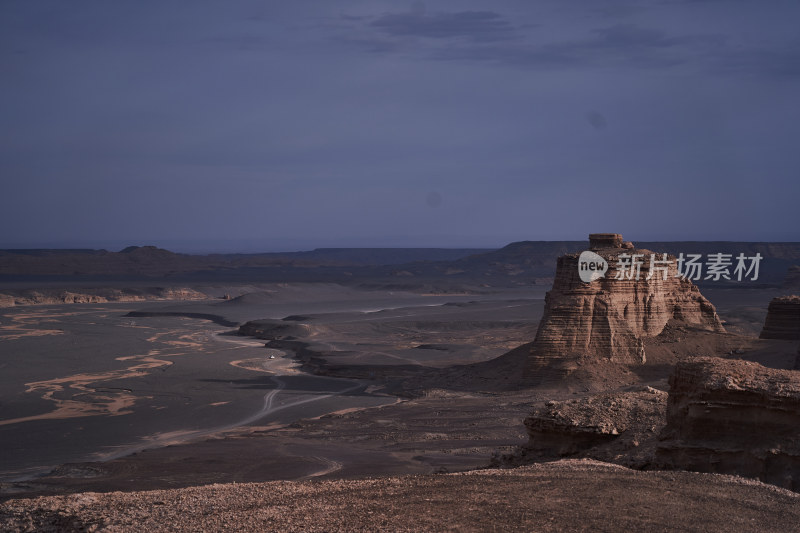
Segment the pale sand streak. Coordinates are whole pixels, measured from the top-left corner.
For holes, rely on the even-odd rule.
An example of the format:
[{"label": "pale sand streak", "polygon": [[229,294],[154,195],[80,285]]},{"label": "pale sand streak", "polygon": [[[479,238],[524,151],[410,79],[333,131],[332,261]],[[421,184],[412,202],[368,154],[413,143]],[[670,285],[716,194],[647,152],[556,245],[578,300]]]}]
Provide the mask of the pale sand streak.
[{"label": "pale sand streak", "polygon": [[[11,324],[6,324],[0,325],[0,341],[5,340],[16,340],[24,337],[54,335],[60,335],[65,332],[62,330],[50,330],[37,328],[40,322],[43,318],[51,318],[55,315],[40,310],[25,313],[21,313],[10,316]],[[73,315],[78,313],[68,313]]]},{"label": "pale sand streak", "polygon": [[[26,383],[28,393],[42,393],[42,399],[55,403],[55,409],[45,413],[0,421],[0,426],[45,419],[62,419],[101,415],[116,416],[132,413],[130,409],[138,400],[153,398],[149,396],[137,396],[130,391],[99,393],[91,385],[103,382],[144,376],[154,369],[173,365],[172,361],[156,358],[156,356],[169,357],[185,355],[189,352],[177,352],[165,353],[161,350],[152,349],[147,354],[116,357],[117,361],[131,361],[139,364],[122,369],[96,373],[84,373],[48,380]],[[202,349],[202,341],[198,337],[208,337],[208,332],[181,334],[177,340],[160,340],[167,335],[174,335],[175,331],[157,333],[148,338],[147,342],[164,344],[171,347],[185,349]],[[82,400],[56,398],[55,394],[63,391],[68,388],[76,390],[86,398]],[[24,319],[42,316],[29,313],[17,316]],[[5,338],[17,338],[12,335]],[[24,324],[30,324],[20,320]]]},{"label": "pale sand streak", "polygon": [[[132,360],[141,364],[118,370],[92,374],[81,374],[49,380],[27,383],[27,392],[44,392],[43,399],[55,402],[57,406],[55,410],[43,414],[0,421],[0,426],[35,420],[58,418],[68,418],[97,415],[118,415],[130,413],[126,408],[131,407],[139,398],[129,393],[117,393],[112,396],[99,395],[87,385],[100,382],[145,375],[152,369],[173,364],[170,360],[156,359],[154,355],[183,355],[184,353],[161,354],[161,350],[151,350],[148,354],[120,357],[120,361]],[[286,387],[286,383],[274,374],[270,379],[277,387],[264,395],[261,410],[239,421],[210,429],[172,432],[159,434],[139,444],[118,449],[114,452],[96,455],[99,460],[106,461],[126,456],[147,449],[186,442],[200,438],[227,432],[255,422],[282,410],[348,393],[363,387],[362,383],[332,393],[315,396],[273,407],[278,394]],[[182,335],[179,341],[161,341],[160,338],[170,332],[154,334],[148,341],[175,346],[197,348],[202,345],[191,335]],[[58,399],[53,396],[67,386],[81,391],[92,398],[91,402]],[[293,363],[286,361],[290,358],[285,353],[280,362],[272,367],[287,374],[294,373]],[[210,336],[215,339],[250,347],[262,344],[248,339],[221,339],[218,334]],[[338,470],[342,465],[328,459],[318,458],[329,466],[311,476],[323,475]],[[331,380],[352,382],[346,379],[321,378]],[[229,363],[235,366],[243,360]]]},{"label": "pale sand streak", "polygon": [[[42,399],[54,402],[56,406],[54,410],[46,413],[0,421],[0,426],[36,420],[51,419],[60,419],[101,415],[121,415],[131,413],[127,409],[135,404],[136,400],[149,397],[138,397],[128,391],[105,394],[100,394],[88,385],[101,382],[147,375],[149,371],[155,368],[172,365],[173,362],[153,357],[160,354],[160,350],[152,350],[145,355],[120,357],[116,360],[133,360],[140,364],[123,369],[91,374],[80,374],[48,380],[26,383],[28,393],[38,392],[43,393]],[[55,398],[55,394],[66,388],[78,390],[88,397],[85,401]]]}]

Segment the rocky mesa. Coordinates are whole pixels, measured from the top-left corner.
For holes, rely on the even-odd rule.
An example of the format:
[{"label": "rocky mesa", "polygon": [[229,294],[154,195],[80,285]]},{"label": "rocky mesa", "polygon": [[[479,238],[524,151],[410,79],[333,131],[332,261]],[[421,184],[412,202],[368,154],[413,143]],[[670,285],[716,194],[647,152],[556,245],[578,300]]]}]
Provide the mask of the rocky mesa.
[{"label": "rocky mesa", "polygon": [[[553,287],[546,295],[545,308],[529,358],[526,373],[531,378],[568,374],[585,362],[607,361],[625,364],[640,364],[646,361],[644,339],[658,336],[669,322],[721,333],[724,329],[714,307],[692,282],[679,275],[677,259],[673,256],[635,248],[633,244],[624,242],[620,234],[590,234],[590,251],[579,254],[569,254],[559,257]],[[586,269],[587,253],[596,277],[584,282],[580,268]]]}]

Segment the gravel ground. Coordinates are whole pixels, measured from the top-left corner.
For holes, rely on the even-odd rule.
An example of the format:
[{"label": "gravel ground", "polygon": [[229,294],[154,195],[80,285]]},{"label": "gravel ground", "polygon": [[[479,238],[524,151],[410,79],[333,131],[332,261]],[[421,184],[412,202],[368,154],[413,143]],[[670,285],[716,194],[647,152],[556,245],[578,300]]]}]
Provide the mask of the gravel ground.
[{"label": "gravel ground", "polygon": [[566,460],[506,470],[487,470],[457,474],[408,476],[353,480],[232,484],[141,492],[89,493],[8,501],[0,505],[0,531],[441,531],[738,531],[800,531],[800,495],[754,481],[727,476],[681,472],[644,472],[590,460]]}]

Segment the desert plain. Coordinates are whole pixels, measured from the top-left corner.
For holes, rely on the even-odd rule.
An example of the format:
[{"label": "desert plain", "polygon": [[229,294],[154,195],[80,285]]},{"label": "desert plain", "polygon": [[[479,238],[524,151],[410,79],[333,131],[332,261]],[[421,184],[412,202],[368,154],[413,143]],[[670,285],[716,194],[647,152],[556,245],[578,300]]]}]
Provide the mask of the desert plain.
[{"label": "desert plain", "polygon": [[647,360],[634,364],[609,358],[581,359],[568,373],[530,365],[541,321],[554,319],[545,296],[553,289],[556,258],[587,246],[579,243],[530,245],[398,265],[330,266],[316,271],[296,266],[224,276],[213,269],[168,280],[172,292],[150,290],[152,279],[50,281],[34,291],[34,280],[15,278],[3,287],[15,304],[0,309],[0,526],[12,530],[199,530],[444,530],[612,531],[622,529],[665,531],[791,531],[800,529],[800,498],[793,483],[727,471],[692,472],[661,461],[674,365],[703,358],[745,361],[778,371],[794,372],[798,341],[760,338],[772,299],[792,292],[779,274],[762,283],[703,285],[699,291],[712,305],[721,329],[669,324],[657,335],[640,337]]}]

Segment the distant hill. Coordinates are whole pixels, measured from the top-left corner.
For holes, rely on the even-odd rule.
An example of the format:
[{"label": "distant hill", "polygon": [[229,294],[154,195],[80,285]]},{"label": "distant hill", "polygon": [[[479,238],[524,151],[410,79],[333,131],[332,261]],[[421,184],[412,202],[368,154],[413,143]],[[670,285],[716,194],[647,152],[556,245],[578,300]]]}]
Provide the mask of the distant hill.
[{"label": "distant hill", "polygon": [[[450,261],[427,263],[421,262],[398,266],[384,273],[404,280],[410,285],[413,280],[441,278],[454,282],[460,281],[483,282],[492,285],[522,285],[536,283],[536,279],[553,277],[558,257],[568,253],[577,253],[588,248],[588,241],[522,241],[512,243],[498,250],[473,255]],[[672,241],[668,242],[646,241],[637,241],[635,246],[657,252],[664,252],[677,256],[681,253],[706,255],[719,253],[730,254],[734,258],[741,253],[750,258],[759,252],[763,258],[760,264],[759,284],[780,285],[784,280],[790,267],[800,262],[800,243],[771,243],[716,241]],[[698,285],[724,283],[699,280]]]},{"label": "distant hill", "polygon": [[20,276],[24,277],[45,276],[62,276],[73,277],[90,276],[113,277],[160,277],[173,272],[184,272],[207,268],[213,268],[210,261],[202,257],[179,254],[151,246],[125,248],[122,252],[111,252],[103,250],[0,250],[0,276]]},{"label": "distant hill", "polygon": [[[400,248],[323,248],[309,251],[282,253],[193,255],[176,253],[152,246],[132,246],[117,252],[102,250],[0,250],[0,281],[11,282],[66,281],[168,280],[172,282],[294,282],[311,281],[345,283],[359,285],[449,291],[465,285],[527,285],[545,282],[554,275],[557,258],[562,255],[582,251],[588,247],[587,241],[520,241],[496,250],[474,249]],[[636,246],[657,252],[710,254],[721,253],[753,255],[760,253],[763,257],[758,284],[781,285],[790,267],[800,263],[800,243],[708,242],[637,242]]]},{"label": "distant hill", "polygon": [[299,252],[252,254],[222,254],[200,255],[180,254],[153,246],[130,246],[118,252],[86,249],[26,249],[0,250],[0,280],[17,281],[40,279],[84,279],[123,280],[163,278],[199,280],[204,279],[218,280],[230,278],[237,281],[254,280],[274,281],[300,279],[309,279],[309,268],[325,280],[336,280],[344,276],[342,268],[365,268],[422,261],[446,261],[488,251],[486,249],[368,248],[321,249]]}]

